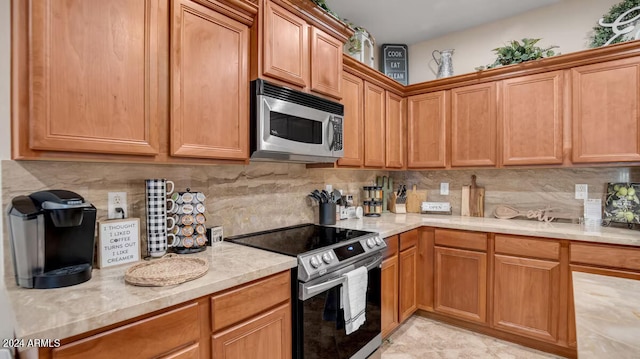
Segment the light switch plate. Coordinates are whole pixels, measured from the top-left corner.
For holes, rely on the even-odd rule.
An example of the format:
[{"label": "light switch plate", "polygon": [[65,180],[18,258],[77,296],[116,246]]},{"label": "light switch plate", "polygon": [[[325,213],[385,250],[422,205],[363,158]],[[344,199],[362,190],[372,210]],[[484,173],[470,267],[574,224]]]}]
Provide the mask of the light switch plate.
[{"label": "light switch plate", "polygon": [[575,199],[583,199],[583,200],[588,198],[588,185],[586,184],[576,184],[575,187]]},{"label": "light switch plate", "polygon": [[449,183],[440,183],[440,195],[449,195]]}]

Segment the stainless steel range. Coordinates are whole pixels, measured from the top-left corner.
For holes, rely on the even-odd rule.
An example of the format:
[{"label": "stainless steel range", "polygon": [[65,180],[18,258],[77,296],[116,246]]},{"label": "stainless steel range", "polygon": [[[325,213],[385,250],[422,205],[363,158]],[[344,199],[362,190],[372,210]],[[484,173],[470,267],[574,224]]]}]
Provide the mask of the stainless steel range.
[{"label": "stainless steel range", "polygon": [[[381,302],[380,277],[381,273],[382,252],[386,246],[385,242],[377,233],[307,224],[268,231],[226,238],[232,242],[297,257],[299,266],[291,272],[295,283],[292,289],[293,305],[293,357],[309,359],[332,358],[367,358],[381,345],[381,322],[380,318]],[[341,289],[345,281],[345,274],[359,267],[367,267],[366,322],[359,328],[347,336],[345,328],[344,313],[341,304]]]}]

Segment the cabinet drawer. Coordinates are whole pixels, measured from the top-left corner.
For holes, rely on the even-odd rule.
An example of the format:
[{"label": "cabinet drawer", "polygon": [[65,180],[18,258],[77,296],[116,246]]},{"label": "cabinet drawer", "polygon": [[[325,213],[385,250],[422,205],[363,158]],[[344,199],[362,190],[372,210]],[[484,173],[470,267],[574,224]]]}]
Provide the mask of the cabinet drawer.
[{"label": "cabinet drawer", "polygon": [[188,344],[197,344],[200,337],[200,327],[198,317],[198,303],[193,303],[176,309],[120,327],[53,349],[51,357],[68,359],[75,358],[81,359],[86,358],[105,359],[130,357],[134,347],[137,358],[148,358],[163,355]]},{"label": "cabinet drawer", "polygon": [[577,263],[600,266],[606,267],[619,268],[640,271],[640,248],[621,247],[613,246],[571,243],[570,252],[570,262]]},{"label": "cabinet drawer", "polygon": [[384,258],[388,258],[396,255],[398,251],[399,243],[399,238],[398,234],[393,236],[385,238],[385,241],[387,245],[387,247],[384,252]]},{"label": "cabinet drawer", "polygon": [[495,253],[504,254],[548,259],[559,260],[560,254],[560,244],[558,241],[547,239],[536,239],[527,237],[507,235],[495,234]]},{"label": "cabinet drawer", "polygon": [[487,233],[465,231],[441,229],[435,229],[435,245],[461,248],[480,251],[486,251],[487,247]]},{"label": "cabinet drawer", "polygon": [[418,229],[406,232],[400,234],[400,251],[403,251],[409,248],[417,246],[418,240]]},{"label": "cabinet drawer", "polygon": [[240,287],[221,294],[212,296],[211,300],[212,328],[214,332],[235,323],[242,321],[276,305],[285,301],[289,301],[291,296],[290,275],[288,271]]}]

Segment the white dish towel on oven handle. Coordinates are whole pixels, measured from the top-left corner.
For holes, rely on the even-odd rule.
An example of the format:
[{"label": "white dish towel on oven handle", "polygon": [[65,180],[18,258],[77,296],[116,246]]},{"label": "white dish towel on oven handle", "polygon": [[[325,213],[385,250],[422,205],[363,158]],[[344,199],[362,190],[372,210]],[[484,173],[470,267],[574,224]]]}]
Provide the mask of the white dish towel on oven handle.
[{"label": "white dish towel on oven handle", "polygon": [[347,336],[357,330],[361,325],[365,323],[366,296],[368,275],[368,271],[366,266],[362,266],[343,274],[345,280],[341,292],[341,301],[344,312],[345,328]]}]

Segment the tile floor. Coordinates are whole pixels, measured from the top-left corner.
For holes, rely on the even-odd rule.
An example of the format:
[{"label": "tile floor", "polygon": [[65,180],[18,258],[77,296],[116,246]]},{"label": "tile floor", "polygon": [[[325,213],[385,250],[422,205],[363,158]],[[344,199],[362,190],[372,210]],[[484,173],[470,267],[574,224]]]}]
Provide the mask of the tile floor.
[{"label": "tile floor", "polygon": [[382,345],[382,359],[428,359],[433,358],[454,359],[458,358],[481,359],[487,358],[510,359],[555,359],[560,357],[476,333],[422,317],[414,315],[389,337]]}]

